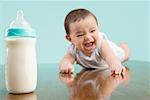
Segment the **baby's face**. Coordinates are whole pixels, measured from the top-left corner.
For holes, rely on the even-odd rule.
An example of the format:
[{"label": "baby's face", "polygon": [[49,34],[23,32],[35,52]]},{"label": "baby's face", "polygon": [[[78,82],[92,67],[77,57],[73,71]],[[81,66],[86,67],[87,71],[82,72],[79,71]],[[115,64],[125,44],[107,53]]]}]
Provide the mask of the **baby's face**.
[{"label": "baby's face", "polygon": [[98,26],[96,22],[96,21],[93,16],[90,15],[88,16],[84,19],[81,19],[81,20],[70,24],[69,26],[70,30],[70,34],[69,36],[71,40],[71,42],[75,45],[77,49],[81,50],[84,54],[90,56],[93,51],[96,47],[97,43],[96,45],[98,39],[98,35],[99,31]]}]

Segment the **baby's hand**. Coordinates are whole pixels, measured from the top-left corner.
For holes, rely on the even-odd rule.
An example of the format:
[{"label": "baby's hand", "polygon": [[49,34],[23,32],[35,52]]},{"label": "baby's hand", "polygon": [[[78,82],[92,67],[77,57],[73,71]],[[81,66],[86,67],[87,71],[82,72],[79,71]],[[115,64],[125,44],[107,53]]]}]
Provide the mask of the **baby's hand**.
[{"label": "baby's hand", "polygon": [[120,63],[118,64],[114,64],[111,66],[110,67],[111,72],[115,74],[119,74],[124,73],[126,72],[126,68]]},{"label": "baby's hand", "polygon": [[74,67],[71,63],[67,62],[63,62],[62,64],[61,62],[60,68],[60,72],[66,74],[72,74],[74,71]]},{"label": "baby's hand", "polygon": [[73,83],[74,79],[74,74],[68,74],[60,73],[59,76],[60,80],[64,83],[68,85],[71,85]]}]

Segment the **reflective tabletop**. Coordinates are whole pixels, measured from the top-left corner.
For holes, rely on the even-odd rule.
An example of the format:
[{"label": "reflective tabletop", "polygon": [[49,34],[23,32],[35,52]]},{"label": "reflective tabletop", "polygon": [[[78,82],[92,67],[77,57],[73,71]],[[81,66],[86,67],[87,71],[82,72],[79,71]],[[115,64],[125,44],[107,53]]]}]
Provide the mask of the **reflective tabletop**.
[{"label": "reflective tabletop", "polygon": [[127,67],[127,70],[125,74],[117,75],[112,75],[108,69],[100,70],[87,70],[83,69],[80,65],[75,65],[75,70],[74,74],[63,74],[59,73],[59,68],[58,64],[38,64],[38,78],[36,90],[34,92],[26,94],[11,94],[6,90],[5,81],[5,70],[4,65],[0,65],[0,100],[150,100],[150,63],[146,62],[134,61],[130,61],[123,64],[123,65]]}]

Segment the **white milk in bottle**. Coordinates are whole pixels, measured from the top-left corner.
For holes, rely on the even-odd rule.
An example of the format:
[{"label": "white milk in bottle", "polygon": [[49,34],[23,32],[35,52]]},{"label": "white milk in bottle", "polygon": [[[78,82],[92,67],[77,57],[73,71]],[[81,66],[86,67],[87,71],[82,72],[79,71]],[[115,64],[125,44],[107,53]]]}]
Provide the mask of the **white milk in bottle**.
[{"label": "white milk in bottle", "polygon": [[7,29],[5,34],[6,50],[6,57],[5,72],[5,76],[6,86],[7,90],[11,93],[28,93],[33,91],[36,89],[37,79],[37,72],[36,53],[36,35],[35,30],[30,27],[29,23],[24,20],[23,15],[23,11],[19,10],[17,13],[17,18],[11,23],[9,28]]}]

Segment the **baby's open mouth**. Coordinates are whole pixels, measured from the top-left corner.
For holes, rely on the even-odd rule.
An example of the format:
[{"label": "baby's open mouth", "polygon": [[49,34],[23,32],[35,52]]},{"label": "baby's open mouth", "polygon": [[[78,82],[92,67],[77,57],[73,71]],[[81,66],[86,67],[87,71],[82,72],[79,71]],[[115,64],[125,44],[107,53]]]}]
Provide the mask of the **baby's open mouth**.
[{"label": "baby's open mouth", "polygon": [[87,47],[88,47],[92,46],[94,42],[91,42],[83,44]]},{"label": "baby's open mouth", "polygon": [[94,47],[93,46],[94,42],[87,42],[89,43],[84,43],[84,45],[85,49],[90,50]]}]

